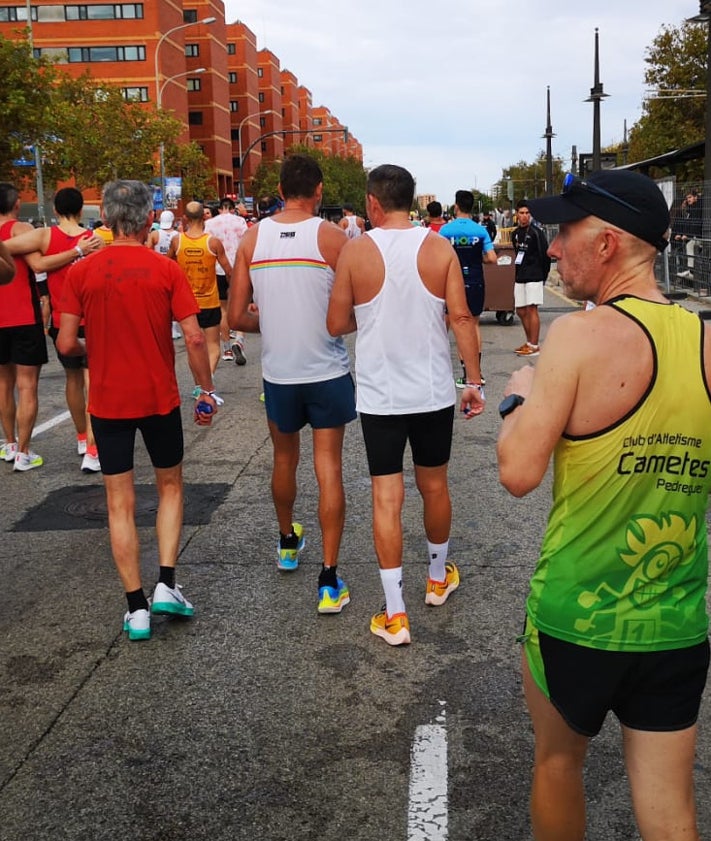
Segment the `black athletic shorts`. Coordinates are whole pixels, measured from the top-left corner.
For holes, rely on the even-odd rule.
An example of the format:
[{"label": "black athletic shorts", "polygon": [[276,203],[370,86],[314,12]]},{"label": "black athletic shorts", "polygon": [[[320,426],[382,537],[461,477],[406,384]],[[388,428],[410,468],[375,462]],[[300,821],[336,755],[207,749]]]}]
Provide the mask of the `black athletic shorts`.
[{"label": "black athletic shorts", "polygon": [[[59,331],[56,327],[50,326],[48,332],[55,346],[55,350],[58,359],[64,369],[71,370],[76,370],[88,367],[87,359],[86,355],[78,356],[67,356],[59,352],[56,348],[56,341]],[[77,336],[81,339],[85,338],[84,327],[79,326]]]},{"label": "black athletic shorts", "polygon": [[226,275],[220,274],[216,274],[218,290],[219,297],[220,301],[227,301],[228,297],[229,283]]},{"label": "black athletic shorts", "polygon": [[197,318],[200,328],[205,329],[210,327],[219,326],[221,319],[221,309],[218,305],[218,307],[202,309],[198,313]]},{"label": "black athletic shorts", "polygon": [[549,699],[572,729],[583,735],[592,737],[600,731],[608,711],[612,712],[625,727],[643,731],[676,731],[688,728],[696,722],[709,666],[709,640],[688,648],[647,652],[617,652],[594,649],[560,640],[538,631],[541,654]]},{"label": "black athletic shorts", "polygon": [[454,405],[437,411],[411,414],[382,416],[360,413],[360,417],[369,467],[370,476],[389,475],[403,472],[403,457],[406,444],[409,440],[414,465],[425,467],[440,467],[450,460],[454,414]]},{"label": "black athletic shorts", "polygon": [[465,283],[465,289],[467,304],[470,311],[473,316],[480,316],[484,308],[485,290],[485,285],[483,280],[479,282],[471,282]]},{"label": "black athletic shorts", "polygon": [[12,363],[17,365],[38,366],[48,363],[48,359],[44,327],[40,324],[0,328],[0,365]]},{"label": "black athletic shorts", "polygon": [[155,468],[169,468],[177,465],[183,460],[183,434],[180,408],[176,407],[173,411],[166,415],[154,415],[141,418],[125,419],[107,419],[91,416],[92,427],[96,441],[102,471],[104,475],[115,475],[127,472],[134,468],[135,431],[140,430],[151,461]]}]

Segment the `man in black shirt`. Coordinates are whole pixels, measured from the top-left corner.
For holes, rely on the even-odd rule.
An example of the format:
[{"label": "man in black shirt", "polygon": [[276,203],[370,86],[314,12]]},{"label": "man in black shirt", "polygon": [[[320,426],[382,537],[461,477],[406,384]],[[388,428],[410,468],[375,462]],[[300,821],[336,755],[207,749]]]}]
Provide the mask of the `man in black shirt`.
[{"label": "man in black shirt", "polygon": [[548,244],[544,231],[532,222],[527,200],[520,200],[517,205],[518,227],[512,232],[512,243],[516,252],[515,267],[514,303],[525,332],[526,342],[514,351],[519,356],[536,357],[539,353],[540,322],[538,308],[543,302],[543,286],[549,272],[551,261],[547,254]]}]

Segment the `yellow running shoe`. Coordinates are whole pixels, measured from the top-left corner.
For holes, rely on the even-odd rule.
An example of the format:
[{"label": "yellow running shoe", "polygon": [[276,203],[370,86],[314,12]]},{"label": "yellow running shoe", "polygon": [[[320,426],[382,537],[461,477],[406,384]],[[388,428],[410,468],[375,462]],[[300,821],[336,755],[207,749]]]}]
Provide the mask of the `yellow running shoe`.
[{"label": "yellow running shoe", "polygon": [[438,606],[445,603],[450,593],[457,589],[460,582],[460,578],[458,570],[455,564],[448,561],[445,565],[445,570],[446,574],[443,582],[433,580],[428,578],[426,590],[425,604]]},{"label": "yellow running shoe", "polygon": [[411,641],[409,622],[407,614],[403,612],[395,614],[391,617],[387,616],[385,609],[383,611],[373,616],[371,620],[370,629],[372,633],[383,638],[389,645],[393,646],[409,644]]}]

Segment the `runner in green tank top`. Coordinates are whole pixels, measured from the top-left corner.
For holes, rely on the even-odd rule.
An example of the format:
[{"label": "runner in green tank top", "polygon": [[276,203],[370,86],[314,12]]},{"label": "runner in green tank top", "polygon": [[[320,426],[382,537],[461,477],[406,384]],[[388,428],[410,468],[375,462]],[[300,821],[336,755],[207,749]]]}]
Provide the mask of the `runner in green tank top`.
[{"label": "runner in green tank top", "polygon": [[553,505],[526,606],[527,619],[522,658],[525,693],[537,740],[531,808],[535,841],[582,841],[586,830],[582,771],[589,739],[598,733],[609,710],[621,723],[635,815],[643,839],[699,839],[693,795],[693,768],[697,716],[709,662],[706,594],[708,571],[706,511],[711,483],[711,337],[699,318],[666,300],[653,277],[656,252],[663,249],[670,218],[664,197],[652,180],[632,172],[605,171],[592,174],[585,182],[567,175],[562,195],[529,202],[537,221],[560,224],[560,231],[550,247],[569,298],[593,301],[598,307],[560,318],[550,327],[536,369],[529,366],[512,374],[500,410],[504,419],[498,443],[500,480],[513,495],[521,497],[539,485],[553,456],[554,469]]}]

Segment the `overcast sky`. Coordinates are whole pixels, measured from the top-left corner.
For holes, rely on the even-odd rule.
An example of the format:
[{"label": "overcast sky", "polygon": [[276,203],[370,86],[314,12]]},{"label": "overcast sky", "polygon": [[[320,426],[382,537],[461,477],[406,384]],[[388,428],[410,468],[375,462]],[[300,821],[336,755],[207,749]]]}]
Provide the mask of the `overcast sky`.
[{"label": "overcast sky", "polygon": [[391,162],[407,167],[417,179],[417,193],[434,193],[441,201],[452,201],[455,189],[473,187],[487,193],[506,167],[521,160],[532,162],[545,147],[546,87],[550,86],[554,153],[569,168],[573,144],[581,152],[592,152],[592,104],[584,102],[594,82],[594,29],[599,28],[601,81],[608,97],[601,105],[602,146],[623,140],[625,118],[629,127],[640,117],[644,89],[645,52],[664,24],[676,25],[699,11],[699,0],[534,0],[530,3],[457,0],[439,3],[428,0],[356,0],[349,2],[326,0],[225,0],[227,22],[241,20],[256,34],[258,49],[267,48],[312,92],[314,105],[325,105],[362,142],[365,167]]}]

